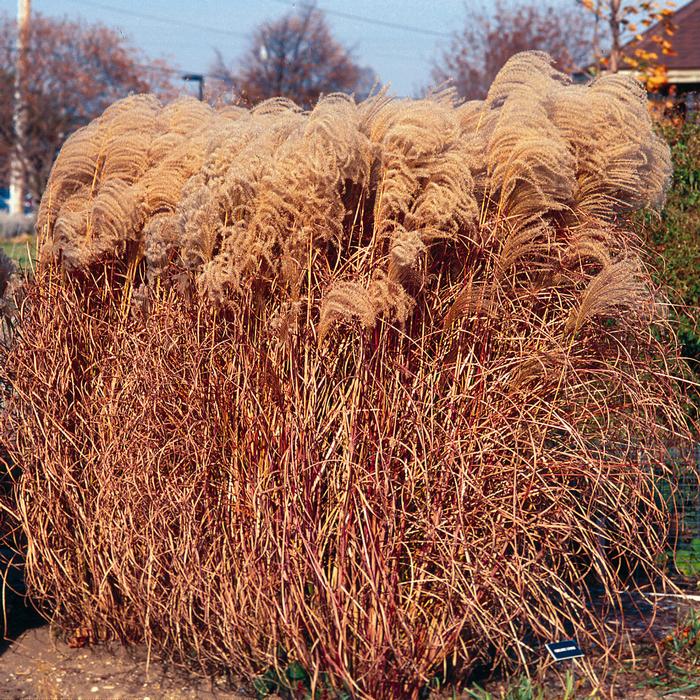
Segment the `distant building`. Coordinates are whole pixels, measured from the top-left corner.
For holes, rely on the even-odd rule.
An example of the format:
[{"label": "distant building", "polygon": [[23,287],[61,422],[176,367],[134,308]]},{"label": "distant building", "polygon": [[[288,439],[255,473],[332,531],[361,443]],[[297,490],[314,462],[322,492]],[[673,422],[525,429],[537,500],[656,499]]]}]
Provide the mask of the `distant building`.
[{"label": "distant building", "polygon": [[623,49],[623,53],[639,48],[659,54],[655,62],[666,67],[667,84],[663,88],[664,94],[672,93],[678,96],[688,93],[694,93],[693,98],[696,104],[700,90],[700,0],[692,0],[673,14],[672,21],[676,31],[671,39],[673,55],[663,55],[657,44],[652,41],[651,37],[660,33],[658,24],[650,27],[643,33],[641,41],[630,42]]},{"label": "distant building", "polygon": [[[665,66],[667,82],[659,92],[663,95],[671,94],[681,99],[683,109],[700,110],[700,0],[692,0],[672,14],[672,21],[675,28],[674,34],[670,39],[672,46],[672,55],[664,55],[658,45],[651,38],[663,33],[658,24],[650,26],[642,35],[641,41],[633,40],[621,48],[623,53],[633,57],[636,48],[656,53],[658,57],[654,62]],[[586,69],[577,72],[572,75],[574,82],[587,82],[596,72],[595,66],[590,66]],[[623,69],[619,72],[630,74],[635,71]]]}]

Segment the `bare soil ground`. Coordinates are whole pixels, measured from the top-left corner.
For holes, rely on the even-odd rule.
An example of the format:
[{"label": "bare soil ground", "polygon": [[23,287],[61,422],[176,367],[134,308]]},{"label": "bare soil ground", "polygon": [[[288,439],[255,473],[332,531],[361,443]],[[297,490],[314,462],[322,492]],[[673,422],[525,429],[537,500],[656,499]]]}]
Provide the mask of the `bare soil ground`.
[{"label": "bare soil ground", "polygon": [[[636,594],[624,596],[625,614],[634,651],[628,659],[605,672],[592,662],[592,670],[605,688],[609,688],[610,697],[621,700],[657,700],[664,697],[673,700],[700,700],[700,658],[697,640],[695,649],[674,650],[673,638],[684,634],[684,624],[693,610],[700,616],[700,582],[678,580],[684,591],[682,596],[659,597],[655,616],[649,599]],[[541,682],[547,700],[561,700],[564,696],[564,678],[567,671],[572,672],[576,680],[573,700],[592,697],[605,698],[604,694],[592,692],[594,687],[586,675],[579,660],[550,665]],[[484,684],[484,688],[497,700],[503,697],[509,700],[537,700],[537,695],[507,695],[508,689],[513,694],[513,679],[493,679]]]},{"label": "bare soil ground", "polygon": [[18,611],[15,606],[12,617],[19,621],[9,631],[8,638],[0,646],[0,699],[38,698],[56,700],[73,700],[131,698],[145,700],[201,699],[206,700],[239,700],[248,696],[233,690],[224,678],[210,681],[166,667],[157,661],[148,662],[144,648],[126,649],[118,645],[77,648],[73,648],[52,636],[49,625],[42,622],[32,611]]},{"label": "bare soil ground", "polygon": [[[131,698],[145,700],[201,699],[206,700],[241,700],[253,696],[247,687],[232,688],[225,678],[206,680],[165,666],[157,661],[148,662],[144,648],[126,649],[118,645],[74,648],[52,637],[49,626],[15,598],[12,608],[12,622],[6,640],[0,643],[0,699],[43,698],[54,700]],[[635,656],[606,677],[614,688],[614,697],[629,700],[649,700],[661,698],[684,700],[700,697],[700,668],[667,654],[660,659],[652,639],[644,634],[651,607],[642,600],[629,597],[633,631],[638,637],[635,641]],[[700,613],[700,601],[666,598],[661,601],[652,629],[653,637],[661,646],[677,629],[679,619],[683,619],[692,606]],[[562,679],[567,668],[574,669],[573,662],[566,662],[547,673],[543,683],[547,699],[558,700],[563,697]],[[500,698],[512,682],[495,679],[483,684],[496,700]],[[578,669],[575,698],[590,697],[591,686]],[[465,693],[460,698],[475,697]]]}]

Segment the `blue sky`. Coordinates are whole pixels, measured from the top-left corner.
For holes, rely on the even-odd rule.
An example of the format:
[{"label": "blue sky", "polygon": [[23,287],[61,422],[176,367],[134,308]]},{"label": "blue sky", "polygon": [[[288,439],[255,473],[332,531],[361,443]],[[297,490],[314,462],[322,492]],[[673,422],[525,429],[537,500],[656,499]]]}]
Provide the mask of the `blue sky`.
[{"label": "blue sky", "polygon": [[[55,16],[81,17],[89,21],[98,20],[123,32],[150,57],[166,57],[186,72],[206,72],[217,48],[231,61],[246,47],[246,38],[261,21],[280,16],[295,4],[290,0],[32,0],[32,10]],[[383,82],[391,82],[394,91],[400,94],[411,94],[429,82],[430,60],[447,38],[357,21],[329,13],[328,20],[336,37],[353,50],[358,62],[373,67]],[[464,0],[318,0],[320,9],[342,13],[349,13],[384,22],[404,24],[437,33],[449,33],[461,25],[464,15]],[[0,10],[15,16],[17,4],[16,0],[0,0]],[[170,19],[171,23],[135,15],[149,15]]]}]

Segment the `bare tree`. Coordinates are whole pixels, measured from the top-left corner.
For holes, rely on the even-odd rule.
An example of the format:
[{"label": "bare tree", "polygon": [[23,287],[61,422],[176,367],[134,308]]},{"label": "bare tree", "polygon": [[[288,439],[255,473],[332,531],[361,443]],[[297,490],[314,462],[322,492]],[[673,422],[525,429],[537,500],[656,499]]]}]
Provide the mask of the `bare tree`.
[{"label": "bare tree", "polygon": [[366,92],[374,81],[367,73],[374,73],[358,65],[349,50],[340,44],[333,36],[322,11],[311,5],[305,5],[297,12],[291,12],[276,20],[263,23],[254,33],[249,47],[235,67],[227,67],[218,51],[211,72],[229,77],[243,101],[251,105],[274,96],[286,96],[306,107],[315,103],[320,95],[335,92]]},{"label": "bare tree", "polygon": [[433,64],[432,78],[435,83],[451,81],[461,95],[467,98],[483,98],[498,71],[511,56],[523,50],[540,50],[548,52],[555,60],[559,69],[568,72],[586,64],[590,58],[593,28],[582,8],[570,5],[547,4],[531,0],[515,5],[503,0],[497,0],[491,9],[468,10],[463,28],[455,33],[449,45]]},{"label": "bare tree", "polygon": [[[90,24],[33,14],[27,37],[28,60],[22,87],[24,106],[24,142],[20,150],[27,188],[36,200],[41,196],[55,156],[66,138],[75,130],[95,118],[112,102],[131,93],[154,91],[169,94],[174,92],[166,65],[160,62],[146,66],[144,57],[124,39],[122,34],[101,24]],[[0,172],[7,173],[15,138],[12,122],[16,27],[14,20],[6,15],[0,17]]]},{"label": "bare tree", "polygon": [[[656,2],[626,2],[622,0],[576,0],[580,5],[593,14],[596,29],[594,48],[597,69],[615,73],[621,70],[633,70],[641,76],[650,90],[658,89],[666,83],[667,76],[663,56],[673,55],[672,38],[675,32],[675,25],[673,21],[675,2],[668,0]],[[609,50],[607,56],[600,50],[597,43],[599,35],[598,27],[602,24],[608,30]]]}]

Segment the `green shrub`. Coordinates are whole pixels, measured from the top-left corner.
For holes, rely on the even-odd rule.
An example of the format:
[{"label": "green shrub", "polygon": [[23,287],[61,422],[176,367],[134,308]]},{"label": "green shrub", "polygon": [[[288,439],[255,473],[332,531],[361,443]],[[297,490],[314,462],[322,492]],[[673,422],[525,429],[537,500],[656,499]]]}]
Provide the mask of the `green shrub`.
[{"label": "green shrub", "polygon": [[687,358],[696,382],[700,380],[700,118],[677,124],[664,124],[660,130],[670,144],[673,166],[673,177],[666,204],[660,215],[648,211],[637,217],[638,230],[649,245],[658,255],[655,266],[657,281],[669,291],[672,302],[676,305],[672,312],[678,324],[678,335],[683,354]]}]

